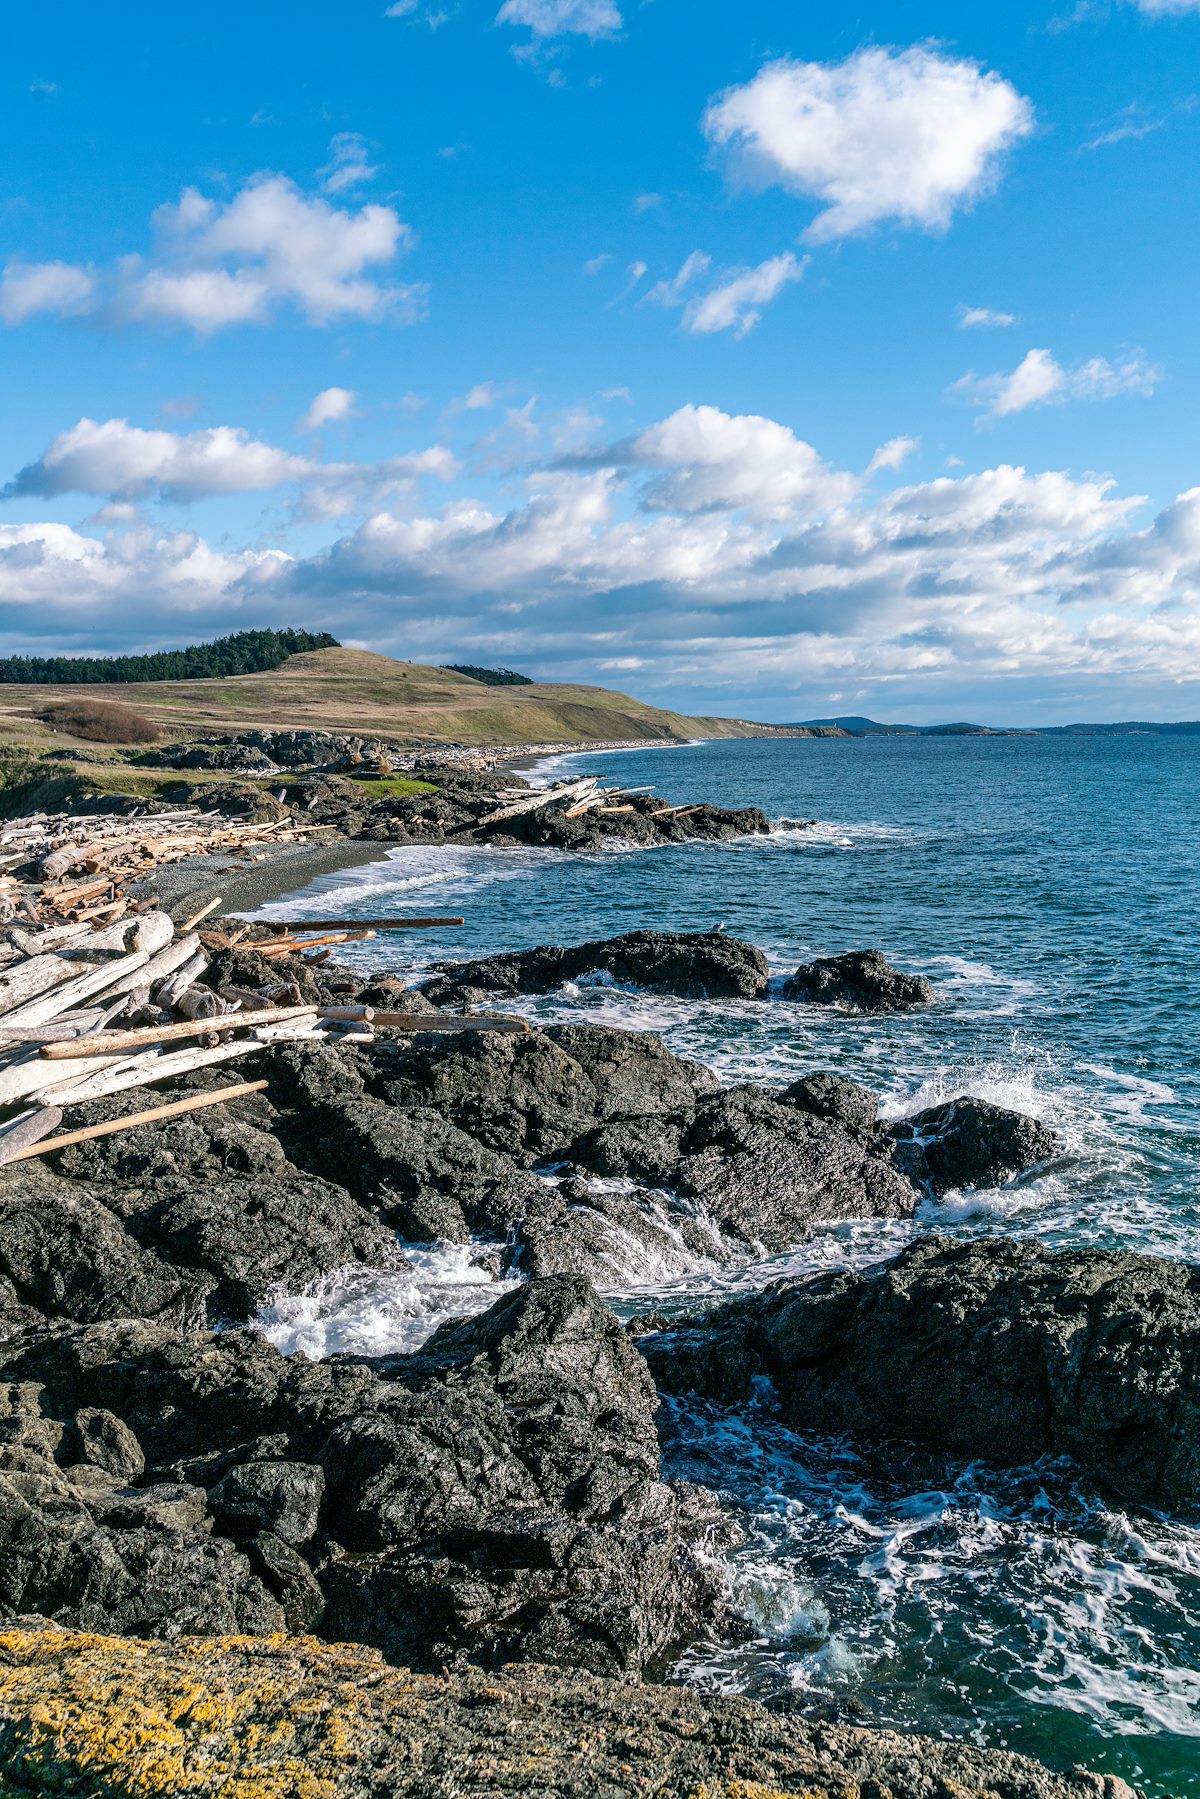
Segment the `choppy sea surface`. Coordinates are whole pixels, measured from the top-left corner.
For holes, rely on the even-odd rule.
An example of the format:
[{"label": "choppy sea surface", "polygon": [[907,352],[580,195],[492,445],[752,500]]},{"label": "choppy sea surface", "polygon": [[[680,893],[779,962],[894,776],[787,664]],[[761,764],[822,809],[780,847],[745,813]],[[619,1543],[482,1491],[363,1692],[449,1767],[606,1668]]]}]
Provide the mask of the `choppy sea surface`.
[{"label": "choppy sea surface", "polygon": [[[462,929],[365,941],[344,959],[412,974],[435,959],[604,936],[632,928],[723,929],[761,945],[779,976],[811,957],[871,946],[935,981],[940,1001],[931,1011],[878,1019],[783,1003],[688,1003],[586,982],[523,1004],[531,1018],[589,1018],[655,1032],[728,1078],[781,1084],[812,1068],[834,1068],[874,1087],[892,1117],[965,1091],[1044,1117],[1067,1141],[1069,1157],[1040,1179],[925,1206],[913,1224],[860,1224],[824,1232],[786,1257],[730,1270],[684,1255],[612,1267],[603,1283],[616,1310],[685,1310],[793,1271],[883,1259],[916,1232],[1032,1235],[1048,1243],[1116,1246],[1200,1261],[1200,738],[1121,737],[728,742],[557,759],[533,778],[587,770],[631,786],[653,783],[665,800],[757,805],[779,823],[767,839],[577,856],[542,850],[396,849],[380,864],[324,878],[271,913],[365,916],[390,908],[465,914]],[[744,1528],[744,1542],[722,1554],[724,1574],[751,1630],[739,1647],[697,1644],[680,1665],[678,1678],[860,1721],[957,1736],[1124,1776],[1153,1795],[1200,1799],[1200,1530],[1171,1519],[1118,1511],[1059,1464],[1001,1473],[978,1464],[896,1465],[849,1443],[790,1434],[770,1413],[673,1405],[664,1421],[666,1470],[721,1491]],[[459,1247],[422,1249],[400,1275],[347,1269],[307,1294],[281,1296],[260,1321],[280,1347],[315,1354],[414,1347],[441,1319],[488,1306],[499,1290]]]}]

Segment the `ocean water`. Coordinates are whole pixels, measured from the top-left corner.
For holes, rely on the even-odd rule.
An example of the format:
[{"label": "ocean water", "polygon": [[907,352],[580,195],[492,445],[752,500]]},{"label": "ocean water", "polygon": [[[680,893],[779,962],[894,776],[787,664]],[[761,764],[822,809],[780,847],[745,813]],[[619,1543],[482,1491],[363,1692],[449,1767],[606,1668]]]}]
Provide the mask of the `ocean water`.
[{"label": "ocean water", "polygon": [[[683,1310],[793,1271],[883,1259],[916,1232],[1033,1235],[1049,1243],[1123,1246],[1180,1259],[1200,1260],[1200,739],[1132,737],[736,742],[557,759],[534,778],[588,770],[634,786],[652,782],[665,800],[758,805],[780,823],[768,839],[578,856],[538,850],[400,849],[372,867],[328,877],[272,911],[366,916],[387,907],[464,913],[461,930],[371,940],[347,949],[346,960],[414,975],[436,959],[608,935],[631,928],[724,929],[761,945],[778,976],[813,956],[870,946],[934,980],[940,999],[933,1009],[893,1018],[864,1017],[781,1002],[692,1004],[589,981],[522,1005],[532,1019],[589,1018],[652,1031],[733,1078],[779,1085],[812,1068],[834,1068],[876,1088],[890,1117],[966,1091],[1042,1116],[1063,1136],[1068,1154],[1038,1178],[925,1206],[912,1224],[860,1224],[824,1232],[785,1257],[729,1269],[699,1254],[617,1257],[599,1278],[616,1310]],[[962,1737],[1122,1775],[1155,1796],[1200,1799],[1200,1531],[1170,1519],[1117,1512],[1060,1465],[1008,1472],[952,1463],[899,1468],[850,1444],[793,1436],[764,1407],[736,1415],[678,1404],[663,1418],[667,1470],[721,1490],[745,1533],[721,1566],[750,1633],[739,1646],[695,1645],[677,1677],[837,1716]],[[413,1347],[441,1318],[480,1309],[499,1293],[466,1251],[424,1250],[396,1275],[347,1269],[310,1294],[280,1296],[261,1323],[281,1348],[314,1354]]]}]

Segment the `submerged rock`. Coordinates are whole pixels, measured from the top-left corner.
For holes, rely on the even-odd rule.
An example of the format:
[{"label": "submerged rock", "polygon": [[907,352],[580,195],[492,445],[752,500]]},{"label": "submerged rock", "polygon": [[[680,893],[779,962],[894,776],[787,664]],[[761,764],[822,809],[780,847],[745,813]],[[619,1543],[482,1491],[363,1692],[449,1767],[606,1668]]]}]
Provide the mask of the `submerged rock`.
[{"label": "submerged rock", "polygon": [[157,1636],[316,1628],[376,1645],[392,1658],[425,1667],[520,1657],[631,1675],[654,1667],[724,1611],[716,1581],[692,1547],[711,1515],[699,1496],[660,1482],[654,1387],[640,1358],[584,1279],[559,1277],[523,1284],[478,1318],[442,1326],[417,1354],[364,1361],[286,1359],[255,1332],[183,1334],[148,1324],[59,1325],[19,1331],[0,1350],[0,1610],[42,1613],[65,1625]]},{"label": "submerged rock", "polygon": [[768,968],[765,956],[755,947],[720,932],[677,933],[642,930],[569,947],[547,946],[443,967],[440,978],[425,984],[424,990],[436,1003],[446,1003],[462,986],[504,993],[540,993],[591,974],[605,974],[620,983],[686,998],[758,998],[767,990]]},{"label": "submerged rock", "polygon": [[907,1010],[933,1003],[936,997],[934,988],[926,979],[895,969],[879,951],[855,951],[801,965],[785,983],[782,990],[784,998],[824,1005],[835,1005],[858,1011],[896,1011]]},{"label": "submerged rock", "polygon": [[[421,1675],[390,1667],[370,1648],[307,1641],[146,1643],[54,1630],[32,1619],[0,1636],[0,1773],[23,1791],[62,1790],[90,1799],[122,1791],[187,1793],[206,1799],[232,1794],[312,1794],[331,1799],[481,1799],[523,1794],[540,1799],[654,1799],[685,1793],[723,1799],[950,1799],[1134,1799],[1133,1790],[1118,1778],[1077,1771],[1058,1775],[1012,1752],[778,1715],[751,1701],[595,1678],[585,1673],[510,1667],[496,1674]],[[195,1705],[197,1687],[212,1701]]]},{"label": "submerged rock", "polygon": [[759,1375],[774,1383],[785,1419],[795,1427],[903,1439],[937,1450],[1011,1466],[1067,1454],[1103,1489],[1137,1505],[1165,1507],[1191,1516],[1200,1510],[1200,1268],[1111,1250],[1049,1251],[1034,1243],[999,1238],[961,1244],[930,1236],[880,1268],[785,1283],[725,1306],[689,1326],[645,1340],[643,1346],[658,1384],[669,1391],[697,1391],[732,1404],[747,1400]]}]

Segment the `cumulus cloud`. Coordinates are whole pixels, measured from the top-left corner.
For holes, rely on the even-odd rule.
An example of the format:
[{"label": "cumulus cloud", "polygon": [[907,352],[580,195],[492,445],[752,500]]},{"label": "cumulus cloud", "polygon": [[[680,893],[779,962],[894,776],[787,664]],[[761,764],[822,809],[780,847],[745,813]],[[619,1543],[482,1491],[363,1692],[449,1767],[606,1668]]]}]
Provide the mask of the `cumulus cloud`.
[{"label": "cumulus cloud", "polygon": [[[155,498],[183,503],[237,493],[264,492],[292,483],[306,484],[311,494],[305,505],[319,516],[333,516],[351,509],[354,502],[407,487],[422,474],[447,479],[458,470],[452,454],[441,446],[371,464],[325,464],[266,444],[238,427],[218,426],[183,434],[138,428],[122,418],[97,421],[85,418],[54,440],[41,457],[20,471],[3,491],[3,498],[54,497],[77,492],[119,502]],[[347,395],[347,390],[335,389],[318,396],[313,406],[331,394]]]},{"label": "cumulus cloud", "polygon": [[[516,662],[523,653],[549,668],[640,667],[659,690],[703,684],[747,712],[763,683],[903,681],[909,695],[948,680],[995,681],[1161,679],[1200,666],[1200,488],[1183,495],[1148,522],[1137,522],[1138,498],[1118,496],[1111,481],[1006,465],[875,491],[831,465],[781,421],[688,405],[617,444],[523,472],[523,490],[505,504],[458,496],[442,506],[374,505],[318,554],[293,558],[276,549],[218,550],[193,533],[132,524],[99,537],[52,523],[0,526],[0,617],[23,644],[53,632],[83,648],[235,628],[238,622],[321,623],[334,607],[343,633],[409,655],[444,656],[448,640]],[[201,446],[126,444],[117,439],[130,488],[148,479],[152,450],[160,472],[196,484]]]},{"label": "cumulus cloud", "polygon": [[1018,322],[1015,314],[984,307],[961,305],[958,312],[958,324],[960,329],[1009,328]]},{"label": "cumulus cloud", "polygon": [[148,319],[187,325],[203,336],[233,325],[264,322],[290,306],[311,324],[323,325],[355,318],[407,321],[424,310],[425,288],[395,284],[382,273],[415,241],[411,230],[390,207],[371,203],[355,209],[305,194],[283,175],[257,176],[224,205],[191,188],[152,215],[157,247],[150,259],[131,256],[101,274],[63,264],[31,264],[18,259],[9,262],[0,283],[0,317],[16,325],[38,312],[97,313],[116,322]]},{"label": "cumulus cloud", "polygon": [[528,27],[535,39],[546,39],[571,34],[582,35],[593,40],[614,35],[621,30],[623,21],[619,10],[612,0],[505,0],[497,15],[497,23]]},{"label": "cumulus cloud", "polygon": [[980,376],[971,371],[954,384],[949,392],[997,418],[1048,404],[1060,404],[1072,400],[1104,400],[1126,395],[1149,396],[1162,379],[1162,370],[1148,361],[1142,352],[1134,351],[1114,363],[1100,357],[1091,358],[1072,369],[1063,368],[1047,349],[1032,348],[1012,372]]},{"label": "cumulus cloud", "polygon": [[315,395],[300,422],[300,428],[306,430],[317,430],[328,424],[342,421],[351,414],[356,396],[352,390],[338,386],[331,386]]},{"label": "cumulus cloud", "polygon": [[811,242],[833,241],[887,221],[930,230],[946,230],[955,212],[996,186],[1003,154],[1034,128],[1032,107],[1007,80],[969,60],[949,58],[931,47],[915,46],[907,49],[865,48],[834,65],[782,59],[766,65],[749,83],[726,90],[709,105],[703,125],[710,142],[727,156],[733,176],[753,187],[779,186],[822,203],[823,209],[806,231]]},{"label": "cumulus cloud", "polygon": [[760,415],[730,415],[711,405],[688,405],[617,448],[617,459],[627,467],[664,471],[644,495],[644,503],[653,510],[692,513],[746,509],[765,518],[823,512],[850,499],[857,485],[851,476],[828,468],[813,447],[797,437],[788,427]]},{"label": "cumulus cloud", "polygon": [[62,262],[32,263],[12,258],[0,278],[0,315],[7,325],[18,325],[39,314],[46,313],[69,317],[78,315],[90,309],[96,289],[95,277],[84,268]]},{"label": "cumulus cloud", "polygon": [[668,308],[683,308],[683,328],[692,334],[708,334],[731,329],[740,339],[760,320],[762,308],[771,302],[786,286],[802,278],[807,262],[788,251],[751,268],[722,270],[704,294],[693,292],[711,268],[711,259],[705,252],[693,251],[672,277],[659,281],[646,293],[646,301]]}]

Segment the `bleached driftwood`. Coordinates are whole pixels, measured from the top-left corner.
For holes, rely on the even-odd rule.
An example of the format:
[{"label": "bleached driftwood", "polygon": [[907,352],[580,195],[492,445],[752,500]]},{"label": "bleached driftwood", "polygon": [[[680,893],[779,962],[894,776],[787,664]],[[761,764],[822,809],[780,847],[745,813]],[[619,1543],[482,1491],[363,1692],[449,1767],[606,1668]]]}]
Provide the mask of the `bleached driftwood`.
[{"label": "bleached driftwood", "polygon": [[0,1133],[0,1166],[22,1158],[22,1153],[57,1129],[63,1118],[62,1110],[55,1106],[39,1106],[26,1111],[7,1124]]},{"label": "bleached driftwood", "polygon": [[[0,974],[0,1015],[27,1003],[79,973],[78,969],[57,955],[45,954],[30,957]],[[0,1030],[4,1026],[0,1018]]]},{"label": "bleached driftwood", "polygon": [[159,986],[157,994],[158,1003],[166,1010],[174,1009],[207,966],[207,958],[203,951],[198,950]]},{"label": "bleached driftwood", "polygon": [[[49,1154],[70,1146],[127,1130],[148,1123],[185,1114],[265,1090],[268,1084],[264,1079],[230,1086],[216,1091],[190,1095],[184,1099],[46,1139],[16,1152],[9,1159],[16,1161],[39,1155]],[[47,1114],[56,1108],[45,1108]]]},{"label": "bleached driftwood", "polygon": [[189,960],[200,948],[198,935],[189,934],[175,939],[151,958],[146,960],[143,969],[132,978],[122,976],[114,979],[111,990],[114,994],[144,983],[152,985],[173,973]]},{"label": "bleached driftwood", "polygon": [[114,960],[58,985],[48,993],[10,1011],[0,1021],[0,1026],[9,1033],[19,1026],[41,1024],[97,995],[120,992],[137,983],[139,971],[147,967],[152,959],[146,951],[138,951]]},{"label": "bleached driftwood", "polygon": [[[251,1019],[258,1019],[262,1014],[246,1014],[232,1010],[221,1017],[97,1034],[78,1047],[73,1044],[46,1044],[39,1053],[47,1061],[63,1060],[74,1054],[102,1055],[122,1051],[131,1052],[142,1048],[204,1034],[212,1030],[245,1028]],[[314,1005],[274,1010],[270,1013],[271,1022],[275,1023],[302,1016],[314,1017],[319,1009]]]}]

